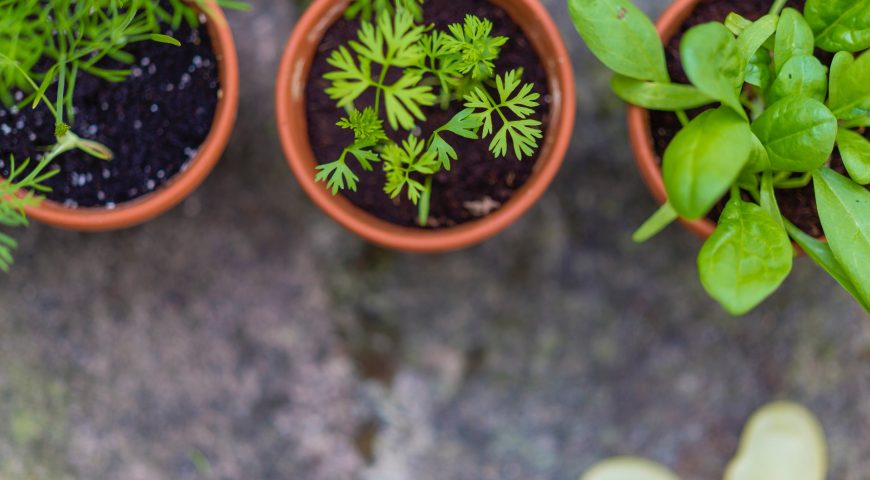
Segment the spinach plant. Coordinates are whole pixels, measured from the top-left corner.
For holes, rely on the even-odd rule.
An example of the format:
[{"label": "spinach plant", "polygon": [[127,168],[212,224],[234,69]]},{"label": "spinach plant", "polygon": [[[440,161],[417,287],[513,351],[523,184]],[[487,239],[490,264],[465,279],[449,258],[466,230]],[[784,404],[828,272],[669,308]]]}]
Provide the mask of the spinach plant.
[{"label": "spinach plant", "polygon": [[[540,95],[531,83],[523,83],[521,69],[498,73],[494,65],[509,38],[493,35],[493,22],[472,15],[444,30],[421,24],[423,0],[356,0],[346,12],[349,17],[363,16],[357,39],[333,51],[327,62],[336,69],[325,76],[331,83],[326,92],[348,115],[337,124],[340,128],[352,131],[354,138],[337,160],[318,166],[316,180],[326,183],[334,195],[344,189],[357,190],[359,178],[349,165],[351,157],[361,169],[371,172],[379,162],[385,176],[384,192],[393,199],[403,195],[419,208],[418,222],[422,227],[428,224],[433,175],[448,170],[460,156],[451,144],[451,137],[470,139],[491,139],[488,148],[496,158],[506,157],[510,151],[518,161],[533,155],[542,137],[541,122],[531,117],[539,106]],[[425,108],[438,105],[445,109],[458,101],[464,108],[445,124],[430,132],[419,132],[418,124],[426,120]],[[405,138],[395,141],[386,133],[385,124],[394,132],[400,132]],[[364,100],[367,92],[373,95],[373,100]],[[374,14],[374,22],[365,20]]]},{"label": "spinach plant", "polygon": [[[817,418],[802,406],[787,402],[777,402],[763,407],[751,417],[743,432],[737,454],[728,466],[723,476],[724,480],[825,480],[828,467],[828,455],[825,434]],[[642,458],[626,457],[617,457],[598,463],[582,476],[580,480],[679,480],[678,476],[664,466]]]},{"label": "spinach plant", "polygon": [[[870,122],[870,0],[841,1],[807,0],[803,13],[785,6],[786,0],[774,0],[769,13],[753,22],[732,12],[724,23],[711,22],[687,30],[680,44],[681,63],[692,85],[671,82],[662,44],[651,20],[628,0],[567,0],[570,12],[578,31],[594,54],[615,73],[611,88],[623,100],[647,109],[676,112],[683,126],[663,155],[662,174],[669,201],[634,235],[637,241],[647,240],[678,218],[693,220],[704,218],[725,195],[729,198],[714,233],[704,245],[697,261],[703,287],[733,315],[745,314],[778,289],[793,268],[792,240],[870,311],[870,193],[864,186],[870,183],[870,142],[862,135]],[[827,244],[806,234],[781,215],[775,191],[803,187],[814,184],[815,197]],[[830,168],[830,159],[836,145],[850,177],[843,176]],[[835,54],[829,67],[814,55],[816,47]],[[690,120],[685,110],[707,107],[703,113]]]},{"label": "spinach plant", "polygon": [[[147,40],[179,46],[179,41],[161,32],[167,25],[175,31],[183,21],[195,26],[199,24],[199,12],[209,8],[205,0],[196,0],[191,3],[180,0],[162,2],[148,0],[0,0],[0,101],[13,113],[22,108],[36,108],[43,104],[55,118],[55,144],[45,148],[47,153],[33,156],[39,160],[33,163],[28,159],[16,165],[14,157],[9,159],[11,175],[0,182],[0,224],[8,226],[24,226],[27,222],[23,207],[37,205],[42,198],[39,194],[48,191],[44,182],[57,172],[49,168],[52,161],[65,152],[78,149],[100,160],[111,160],[113,155],[108,147],[75,134],[69,126],[75,114],[74,95],[77,79],[82,75],[91,75],[113,82],[123,82],[133,71],[125,67],[107,66],[107,60],[113,60],[115,65],[131,65],[137,60],[127,49],[129,45]],[[0,269],[7,270],[12,260],[10,251],[16,244],[8,235],[0,233]],[[218,3],[229,8],[246,8],[246,3],[236,0],[223,0]],[[22,197],[15,193],[26,190]]]}]

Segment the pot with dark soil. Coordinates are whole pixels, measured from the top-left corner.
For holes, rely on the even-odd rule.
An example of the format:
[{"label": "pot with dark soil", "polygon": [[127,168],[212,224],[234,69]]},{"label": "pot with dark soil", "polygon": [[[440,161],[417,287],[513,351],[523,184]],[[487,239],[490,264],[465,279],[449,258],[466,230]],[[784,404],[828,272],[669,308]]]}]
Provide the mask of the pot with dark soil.
[{"label": "pot with dark soil", "polygon": [[677,0],[662,16],[657,27],[628,0],[567,0],[576,27],[594,54],[614,72],[613,91],[631,105],[629,113],[630,136],[642,175],[662,207],[634,236],[644,242],[677,219],[707,239],[698,259],[700,278],[708,293],[733,314],[745,314],[778,289],[791,270],[796,245],[805,252],[870,311],[870,190],[870,58],[870,1],[834,2],[823,0]]},{"label": "pot with dark soil", "polygon": [[129,0],[125,2],[56,0],[48,1],[0,2],[0,165],[3,224],[22,224],[27,216],[56,227],[89,231],[117,229],[137,225],[166,211],[188,196],[214,168],[227,142],[235,120],[238,100],[238,67],[233,37],[222,11],[214,0],[179,1]]},{"label": "pot with dark soil", "polygon": [[558,171],[570,140],[574,116],[574,79],[566,49],[551,18],[537,0],[471,0],[459,3],[446,0],[316,0],[300,20],[285,52],[276,87],[279,130],[289,163],[301,185],[315,203],[341,224],[369,241],[394,249],[421,252],[449,251],[481,242],[509,226],[538,200]]}]

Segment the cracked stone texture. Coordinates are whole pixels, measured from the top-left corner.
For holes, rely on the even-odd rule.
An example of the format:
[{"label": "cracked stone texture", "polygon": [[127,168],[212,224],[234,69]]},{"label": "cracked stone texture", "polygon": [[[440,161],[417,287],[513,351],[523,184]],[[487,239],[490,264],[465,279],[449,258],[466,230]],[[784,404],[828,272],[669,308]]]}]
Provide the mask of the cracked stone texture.
[{"label": "cracked stone texture", "polygon": [[[550,191],[526,217],[493,241],[467,251],[439,256],[401,255],[364,244],[330,221],[305,198],[284,163],[274,126],[273,89],[279,56],[301,8],[287,0],[254,0],[254,13],[229,15],[240,46],[242,97],[238,126],[223,161],[201,189],[176,210],[142,227],[111,234],[66,233],[37,225],[22,233],[14,274],[0,278],[0,479],[115,479],[498,480],[575,479],[596,460],[615,454],[642,455],[665,463],[687,479],[719,479],[748,414],[767,401],[786,398],[807,404],[820,418],[830,439],[831,479],[864,480],[870,468],[870,330],[867,316],[829,279],[804,259],[781,291],[750,316],[732,319],[707,298],[698,282],[694,262],[699,239],[676,227],[646,245],[633,245],[628,235],[655,207],[636,170],[626,140],[623,106],[608,92],[608,74],[577,39],[562,0],[545,0],[570,47],[577,75],[579,116],[567,162]],[[653,16],[662,11],[668,0],[639,2]]]}]

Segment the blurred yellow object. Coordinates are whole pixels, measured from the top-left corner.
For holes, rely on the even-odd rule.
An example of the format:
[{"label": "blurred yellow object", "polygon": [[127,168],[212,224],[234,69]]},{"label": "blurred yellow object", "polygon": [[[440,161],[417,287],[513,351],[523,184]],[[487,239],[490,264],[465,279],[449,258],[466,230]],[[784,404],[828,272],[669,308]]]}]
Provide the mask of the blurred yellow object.
[{"label": "blurred yellow object", "polygon": [[[827,450],[826,439],[821,424],[812,413],[800,405],[788,402],[777,402],[768,405],[757,411],[750,419],[743,433],[737,454],[726,470],[723,480],[824,480],[827,472]],[[579,480],[679,480],[676,474],[660,464],[642,458],[630,457],[616,457],[596,464]]]},{"label": "blurred yellow object", "polygon": [[592,467],[580,480],[679,480],[677,476],[668,469],[654,462],[645,459],[632,457],[617,457],[603,461]]},{"label": "blurred yellow object", "polygon": [[737,455],[726,470],[724,480],[824,480],[827,470],[827,449],[825,437],[822,427],[814,415],[801,405],[785,402],[778,402],[766,406],[753,415],[743,433]]}]

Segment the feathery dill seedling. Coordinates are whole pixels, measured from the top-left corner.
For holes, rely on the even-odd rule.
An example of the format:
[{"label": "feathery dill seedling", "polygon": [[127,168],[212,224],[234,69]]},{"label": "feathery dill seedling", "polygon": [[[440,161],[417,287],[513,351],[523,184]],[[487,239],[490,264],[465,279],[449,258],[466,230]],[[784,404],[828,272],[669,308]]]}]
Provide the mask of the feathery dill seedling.
[{"label": "feathery dill seedling", "polygon": [[[534,154],[542,137],[541,122],[531,117],[539,106],[540,95],[531,83],[523,83],[521,69],[498,74],[494,65],[509,38],[493,35],[493,22],[471,15],[466,16],[464,22],[450,25],[446,31],[422,24],[422,0],[355,0],[345,13],[348,18],[363,17],[357,39],[333,51],[327,61],[335,69],[324,76],[331,84],[326,93],[349,113],[337,126],[354,132],[354,140],[335,161],[318,166],[317,181],[325,182],[334,195],[345,189],[356,191],[359,179],[347,163],[352,157],[364,171],[374,171],[374,164],[381,163],[385,178],[384,192],[393,199],[403,194],[418,207],[418,223],[424,227],[428,222],[433,175],[451,169],[451,162],[461,160],[450,142],[452,136],[475,140],[490,139],[488,148],[496,158],[506,157],[511,151],[519,161]],[[459,101],[465,108],[425,138],[415,131],[419,123],[427,120],[423,109],[437,105],[444,109]],[[385,134],[385,123],[394,131],[407,133],[407,139],[398,144]],[[361,95],[374,90],[374,104],[358,105]]]},{"label": "feathery dill seedling", "polygon": [[[49,170],[50,163],[62,153],[78,149],[100,160],[112,160],[112,151],[104,145],[79,137],[69,127],[75,113],[74,96],[77,79],[82,75],[91,75],[112,82],[124,82],[132,72],[126,67],[109,67],[107,60],[113,60],[112,64],[131,65],[137,60],[126,48],[132,44],[145,41],[154,41],[178,46],[179,42],[161,31],[168,26],[175,31],[183,21],[195,26],[199,24],[199,12],[208,10],[206,0],[196,0],[192,3],[176,0],[161,2],[152,0],[0,0],[0,101],[7,107],[36,108],[43,104],[54,115],[56,142],[29,172],[30,159],[16,166],[13,158],[10,177],[0,182],[0,224],[13,227],[27,225],[24,207],[38,204],[41,198],[37,193],[48,191],[44,182],[57,172]],[[10,237],[0,233],[0,270],[7,270],[11,262],[10,249],[16,245]],[[231,8],[247,8],[246,3],[236,0],[222,0],[218,4]],[[14,99],[17,92],[24,93],[25,97],[20,103]],[[22,196],[15,195],[20,190],[28,192]]]}]

